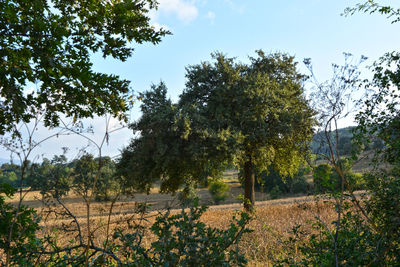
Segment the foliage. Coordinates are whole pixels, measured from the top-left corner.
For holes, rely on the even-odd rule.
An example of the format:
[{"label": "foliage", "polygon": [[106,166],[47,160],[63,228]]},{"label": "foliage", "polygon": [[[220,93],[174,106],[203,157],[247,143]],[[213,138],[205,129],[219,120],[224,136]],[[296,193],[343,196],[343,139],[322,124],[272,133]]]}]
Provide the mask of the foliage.
[{"label": "foliage", "polygon": [[[284,194],[295,194],[300,193],[304,194],[309,193],[310,185],[306,180],[305,175],[310,173],[311,169],[303,164],[300,164],[298,171],[291,176],[283,176],[272,168],[269,169],[268,172],[264,171],[260,173],[256,172],[256,185],[255,183],[256,188],[265,192],[269,193],[276,187],[275,191],[279,191],[279,195]],[[243,177],[242,173],[239,173],[240,182],[243,184]]]},{"label": "foliage", "polygon": [[161,180],[161,192],[174,192],[178,190],[182,184],[188,183],[189,184],[207,178],[203,176],[203,169],[199,165],[200,159],[190,156],[192,145],[182,138],[182,128],[186,126],[180,122],[175,107],[166,96],[168,88],[162,83],[157,86],[153,85],[152,90],[141,94],[142,101],[141,110],[143,115],[138,122],[134,123],[129,127],[135,132],[139,132],[140,136],[132,140],[129,146],[123,150],[117,166],[119,175],[122,179],[125,190],[129,189],[148,192],[155,181]]},{"label": "foliage", "polygon": [[29,177],[27,179],[28,185],[32,186],[32,188],[40,190],[41,194],[45,196],[50,196],[56,198],[66,196],[71,189],[71,187],[73,184],[72,173],[72,169],[67,166],[67,158],[63,155],[59,156],[55,155],[52,160],[44,159],[41,164],[35,164],[32,166],[32,170]]},{"label": "foliage", "polygon": [[[338,136],[338,143],[336,147],[340,155],[351,156],[353,151],[356,149],[356,144],[354,144],[352,140],[354,135],[353,131],[357,130],[355,126],[349,126],[351,127],[341,128],[337,130]],[[329,150],[328,144],[326,142],[320,143],[324,138],[324,131],[319,131],[313,135],[313,140],[310,144],[311,149],[314,154],[317,154],[317,159],[322,159],[328,156]],[[363,143],[363,151],[369,151],[378,149],[382,149],[384,146],[384,142],[375,135],[371,138],[367,140]],[[331,133],[331,139],[335,141],[335,137],[333,133]]]},{"label": "foliage", "polygon": [[351,160],[343,158],[337,164],[337,165],[342,173],[340,175],[337,170],[337,169],[326,163],[318,165],[314,170],[313,176],[314,180],[314,193],[318,194],[323,193],[336,193],[341,192],[342,176],[343,175],[346,182],[346,186],[345,191],[349,191],[353,192],[355,190],[365,189],[364,175],[360,173],[354,173],[351,168],[352,168],[352,164]]},{"label": "foliage", "polygon": [[[400,202],[400,178],[398,170],[394,170],[388,173],[386,172],[379,174],[370,174],[366,176],[368,194],[364,196],[363,205],[367,213],[367,217],[358,210],[354,209],[349,202],[345,203],[344,208],[343,216],[340,220],[340,227],[338,233],[335,227],[336,221],[332,221],[332,225],[327,225],[318,219],[313,225],[314,233],[309,235],[305,232],[295,238],[292,242],[298,242],[300,250],[302,254],[302,259],[294,262],[289,259],[285,259],[283,263],[294,265],[309,266],[334,266],[338,260],[339,265],[356,266],[397,266],[400,259],[400,245],[398,241],[400,237],[400,222],[399,220],[400,210],[399,206]],[[335,244],[334,239],[337,236],[336,240],[337,254],[331,252],[335,250]],[[304,242],[299,242],[301,240],[305,240],[305,236],[308,241]]]},{"label": "foliage", "polygon": [[199,203],[200,199],[196,189],[196,185],[192,183],[187,183],[182,191],[178,193],[178,198],[183,208],[184,207],[191,207]]},{"label": "foliage", "polygon": [[387,16],[387,18],[391,20],[391,23],[396,23],[400,21],[400,8],[395,8],[391,6],[387,5],[382,5],[378,3],[374,0],[365,0],[365,2],[363,3],[358,4],[354,7],[349,7],[344,10],[344,14],[347,15],[352,15],[357,12],[363,12],[371,14],[374,13],[380,13]]},{"label": "foliage", "polygon": [[[34,117],[37,112],[43,112],[46,127],[58,125],[60,113],[75,119],[89,117],[109,113],[122,119],[128,108],[129,82],[117,76],[96,72],[90,59],[93,53],[101,52],[104,58],[109,57],[124,61],[132,54],[134,48],[129,43],[151,42],[157,44],[163,35],[170,33],[162,29],[157,30],[150,25],[149,11],[157,7],[157,2],[152,0],[95,1],[69,1],[59,0],[17,1],[5,0],[0,7],[0,90],[1,101],[0,110],[0,135],[10,130],[13,125],[22,121],[27,122]],[[24,90],[31,84],[36,84],[35,90],[31,91]]]},{"label": "foliage", "polygon": [[9,171],[2,168],[1,171],[0,179],[0,183],[5,183],[14,186],[18,186],[18,180],[19,182],[17,175],[14,171]]},{"label": "foliage", "polygon": [[217,203],[217,205],[222,201],[223,201],[228,197],[229,185],[222,180],[220,179],[213,179],[209,184],[209,191],[216,205]]},{"label": "foliage", "polygon": [[98,164],[96,165],[100,164],[98,178],[96,182],[95,193],[95,201],[106,201],[110,200],[116,196],[121,190],[121,185],[116,175],[116,169],[115,162],[109,157],[102,157],[99,162],[99,158],[93,160]]},{"label": "foliage", "polygon": [[250,58],[250,64],[236,63],[234,59],[218,54],[212,55],[216,62],[210,63],[206,62],[188,68],[188,82],[180,100],[180,105],[187,110],[190,118],[197,118],[191,120],[191,127],[194,133],[199,134],[206,129],[206,134],[216,137],[217,144],[217,151],[212,153],[225,157],[228,162],[233,161],[237,167],[243,170],[245,185],[245,197],[254,205],[254,170],[264,171],[272,165],[283,174],[290,174],[294,172],[303,155],[301,153],[305,141],[311,137],[313,121],[313,113],[302,95],[302,81],[304,77],[297,72],[294,58],[284,54],[276,54],[266,55],[261,51],[257,51],[257,58]]},{"label": "foliage", "polygon": [[399,92],[400,84],[400,53],[389,53],[384,56],[377,62],[375,62],[373,70],[374,74],[372,81],[366,84],[366,88],[373,91],[364,103],[364,110],[357,115],[356,119],[359,125],[355,134],[360,149],[362,149],[362,142],[369,143],[376,136],[383,141],[385,145],[378,154],[384,157],[376,160],[384,160],[391,164],[400,165],[400,118],[400,96]]},{"label": "foliage", "polygon": [[[30,262],[32,255],[30,252],[39,249],[41,244],[40,240],[36,237],[36,233],[39,229],[39,218],[36,214],[35,210],[23,205],[17,208],[10,204],[5,203],[5,198],[12,198],[17,190],[8,184],[0,184],[0,255],[8,254],[9,259],[0,258],[0,262],[3,267],[6,259],[9,264],[18,266],[25,265]],[[10,228],[13,228],[11,236],[10,235]]]},{"label": "foliage", "polygon": [[[7,251],[10,257],[8,261],[9,265],[27,266],[38,265],[49,266],[82,265],[85,261],[85,250],[89,249],[90,253],[89,260],[92,264],[104,266],[113,266],[117,263],[124,266],[159,266],[167,264],[171,266],[245,266],[246,260],[243,254],[239,251],[238,244],[243,234],[252,232],[246,227],[251,218],[243,211],[238,218],[234,217],[228,229],[224,230],[208,226],[199,220],[206,210],[206,207],[192,206],[189,211],[182,210],[180,214],[171,215],[170,211],[157,217],[155,222],[150,229],[155,236],[155,241],[149,246],[142,242],[145,232],[143,226],[138,224],[134,227],[128,227],[134,232],[126,234],[125,229],[117,229],[114,234],[114,241],[110,241],[104,248],[98,247],[92,243],[89,247],[82,243],[75,245],[72,239],[70,245],[60,245],[56,237],[46,236],[42,239],[38,239],[39,223],[39,218],[34,210],[21,205],[18,211],[11,205],[4,202],[5,197],[12,197],[16,190],[7,184],[0,184],[0,254]],[[12,224],[14,229],[10,242],[8,242],[9,228]],[[136,212],[140,216],[146,210],[139,208]],[[81,233],[78,227],[76,233],[78,240]],[[12,221],[16,213],[18,214],[14,223]]]},{"label": "foliage", "polygon": [[115,175],[115,166],[113,161],[109,157],[95,158],[90,154],[84,154],[79,159],[72,162],[73,169],[72,173],[73,181],[72,180],[74,191],[85,198],[88,198],[90,192],[94,190],[95,199],[99,201],[104,200],[109,200],[112,195],[119,191],[120,186]]},{"label": "foliage", "polygon": [[313,174],[314,182],[314,191],[316,192],[323,193],[327,191],[328,190],[332,191],[337,190],[338,185],[339,181],[332,179],[332,175],[333,169],[329,164],[319,164],[315,169]]},{"label": "foliage", "polygon": [[151,229],[157,239],[152,243],[150,248],[146,249],[141,246],[141,236],[136,234],[122,234],[122,232],[117,232],[114,236],[119,238],[123,244],[124,251],[124,255],[128,260],[127,264],[131,266],[235,266],[245,266],[246,260],[244,256],[238,249],[237,244],[243,234],[251,231],[245,227],[251,218],[245,213],[240,213],[240,219],[234,218],[228,229],[224,230],[206,226],[206,224],[200,221],[200,217],[206,211],[206,207],[192,207],[189,212],[182,211],[180,214],[172,215],[169,212],[162,216],[157,217],[156,222],[152,225]]},{"label": "foliage", "polygon": [[302,82],[305,77],[297,72],[294,58],[284,54],[265,55],[262,51],[257,51],[258,58],[250,58],[250,65],[236,63],[233,58],[229,58],[219,53],[213,55],[214,62],[210,63],[206,62],[188,67],[186,88],[176,105],[166,98],[166,88],[164,84],[152,87],[152,91],[143,94],[142,117],[138,122],[132,125],[133,132],[140,132],[140,136],[132,141],[124,151],[119,166],[126,170],[121,174],[133,183],[144,183],[138,186],[146,190],[145,181],[151,182],[162,179],[162,191],[176,191],[182,183],[193,181],[201,182],[209,176],[214,177],[224,170],[229,163],[233,163],[245,172],[245,197],[254,203],[254,178],[252,174],[255,169],[262,171],[272,165],[283,174],[294,173],[306,149],[305,141],[311,138],[314,121],[312,112],[303,96]]},{"label": "foliage", "polygon": [[42,180],[43,183],[41,188],[41,194],[45,195],[49,194],[56,198],[59,197],[66,196],[70,190],[73,182],[72,177],[72,170],[66,166],[67,160],[66,156],[56,156],[51,160],[49,167],[48,172],[46,176],[47,180]]},{"label": "foliage", "polygon": [[120,190],[120,184],[116,176],[115,163],[109,157],[95,158],[90,154],[83,154],[80,158],[68,163],[67,158],[63,155],[53,157],[51,161],[45,158],[41,164],[34,163],[29,166],[29,172],[26,179],[26,184],[36,190],[40,190],[42,194],[56,198],[65,196],[72,190],[84,197],[87,198],[92,190],[96,179],[96,184],[94,190],[95,199],[99,201],[108,200]]},{"label": "foliage", "polygon": [[280,189],[278,185],[276,185],[270,190],[269,195],[270,193],[270,198],[273,199],[277,199],[282,195],[282,191]]},{"label": "foliage", "polygon": [[334,250],[333,236],[336,234],[335,230],[329,230],[321,223],[315,223],[314,227],[318,232],[318,234],[312,234],[310,237],[309,242],[304,245],[300,249],[304,256],[301,262],[301,265],[306,266],[335,266],[337,258],[339,259],[339,265],[354,266],[381,266],[389,263],[377,258],[378,254],[376,250],[379,246],[379,236],[374,234],[363,222],[363,218],[358,215],[351,212],[347,211],[341,220],[341,226],[336,245],[338,249],[336,254],[332,253]]},{"label": "foliage", "polygon": [[[334,158],[335,154],[331,152],[330,162],[334,164],[334,170],[328,165],[318,166],[316,175],[324,183],[328,184],[328,188],[334,190],[335,198],[335,209],[337,213],[337,220],[333,221],[331,226],[325,223],[319,217],[315,225],[318,234],[313,234],[308,242],[304,243],[300,249],[304,257],[300,262],[291,262],[287,259],[285,264],[292,264],[322,266],[344,265],[353,266],[397,266],[400,261],[400,230],[400,206],[399,194],[400,190],[399,148],[400,141],[399,134],[399,96],[400,58],[399,53],[387,54],[374,64],[373,69],[374,75],[372,81],[363,82],[367,89],[372,89],[372,94],[364,98],[362,108],[356,116],[358,125],[354,132],[353,142],[357,150],[353,152],[353,159],[357,159],[359,153],[365,149],[365,145],[378,139],[383,141],[384,146],[377,149],[372,164],[373,170],[362,175],[363,185],[367,192],[361,199],[354,197],[352,182],[361,177],[351,176],[346,178],[349,162]],[[358,4],[356,8],[346,8],[347,15],[357,11],[376,12],[389,15],[394,23],[399,21],[399,11],[389,6],[381,6],[372,0],[368,0],[363,4]],[[383,163],[387,163],[384,170],[379,168]],[[345,195],[350,197],[350,201],[346,201]]]}]

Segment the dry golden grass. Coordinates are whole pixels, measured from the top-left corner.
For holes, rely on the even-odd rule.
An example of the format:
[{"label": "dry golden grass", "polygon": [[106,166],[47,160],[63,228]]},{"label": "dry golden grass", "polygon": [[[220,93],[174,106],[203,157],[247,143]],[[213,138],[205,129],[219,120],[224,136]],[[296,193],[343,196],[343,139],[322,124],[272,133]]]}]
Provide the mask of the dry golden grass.
[{"label": "dry golden grass", "polygon": [[[292,228],[298,225],[303,225],[306,231],[312,231],[310,222],[317,215],[325,221],[333,221],[335,214],[332,204],[319,202],[315,202],[312,197],[298,197],[265,201],[269,196],[258,192],[255,197],[258,201],[255,215],[248,227],[255,231],[244,236],[240,243],[240,247],[249,260],[249,266],[270,266],[274,261],[283,257],[287,257],[289,252],[285,246],[285,241],[289,238]],[[157,188],[152,190],[150,195],[138,194],[133,198],[125,197],[115,202],[110,215],[111,202],[91,202],[90,207],[90,228],[93,239],[95,245],[101,247],[107,236],[110,238],[115,229],[120,228],[127,232],[132,231],[128,226],[140,222],[145,226],[149,226],[154,223],[156,217],[165,206],[175,208],[179,207],[176,197],[172,195],[160,194]],[[72,218],[61,214],[67,208],[76,218],[80,225],[82,234],[86,236],[87,226],[87,206],[83,198],[75,194],[69,194],[63,201],[65,208],[57,203],[49,209],[45,207],[41,201],[41,195],[35,191],[27,193],[24,203],[36,209],[43,219],[41,223],[43,227],[42,235],[50,233],[58,238],[58,244],[68,244],[72,240],[76,241],[76,231],[67,232],[58,230],[62,228],[76,230],[76,226]],[[237,212],[243,209],[237,198],[242,192],[237,180],[237,172],[232,171],[224,174],[223,178],[231,187],[229,199],[219,206],[210,206],[209,210],[202,216],[202,220],[208,225],[224,229],[228,228],[232,218]],[[140,220],[140,216],[135,211],[138,203],[152,204],[150,212],[146,214],[146,220]],[[198,189],[202,204],[213,205],[211,197],[207,189]],[[148,247],[155,238],[148,229],[143,244]],[[8,202],[17,204],[18,196]],[[172,212],[179,212],[179,208]],[[296,257],[296,250],[293,256]]]},{"label": "dry golden grass", "polygon": [[[249,261],[248,266],[270,266],[276,260],[289,255],[284,243],[288,238],[293,227],[300,224],[304,226],[304,230],[312,231],[309,221],[314,219],[316,215],[327,221],[333,221],[335,214],[332,204],[313,201],[312,197],[291,198],[257,202],[256,212],[254,218],[249,225],[253,232],[244,236],[240,243],[240,248],[246,255]],[[66,233],[56,229],[74,226],[73,219],[47,213],[47,209],[41,206],[38,200],[27,201],[38,210],[42,217],[43,234],[50,233],[57,236],[58,244],[66,244],[75,238],[76,232]],[[110,239],[115,228],[121,228],[129,232],[127,220],[131,223],[140,221],[139,215],[134,212],[136,203],[131,199],[125,199],[114,204],[110,220],[110,227],[107,231]],[[90,224],[94,244],[101,247],[106,238],[110,203],[100,202],[92,202],[90,211],[91,215]],[[201,219],[211,227],[228,228],[232,218],[238,211],[243,210],[240,203],[232,203],[218,206],[211,206]],[[77,196],[72,195],[65,199],[65,205],[76,217],[79,222],[84,237],[87,228],[86,207],[84,201]],[[147,221],[141,221],[146,226],[150,226],[160,212],[153,210],[146,215]],[[143,244],[148,247],[154,238],[148,229]],[[148,196],[154,202],[163,200],[157,192]],[[64,209],[59,204],[51,208],[60,212]],[[33,192],[27,199],[31,199],[37,194]],[[172,212],[179,212],[178,208]]]},{"label": "dry golden grass", "polygon": [[[289,204],[280,203],[280,200],[262,202],[258,204],[254,218],[249,225],[249,228],[255,231],[243,237],[240,243],[241,250],[244,252],[249,260],[249,266],[268,266],[272,265],[274,261],[289,256],[284,243],[291,235],[292,228],[298,225],[303,225],[302,229],[306,231],[312,232],[311,225],[311,221],[315,220],[316,216],[327,222],[333,220],[336,214],[331,203],[313,202],[303,202],[307,198],[295,198],[286,200]],[[219,210],[211,208],[202,218],[206,223],[215,227],[227,228],[231,218],[235,213],[235,209],[225,209]]]}]

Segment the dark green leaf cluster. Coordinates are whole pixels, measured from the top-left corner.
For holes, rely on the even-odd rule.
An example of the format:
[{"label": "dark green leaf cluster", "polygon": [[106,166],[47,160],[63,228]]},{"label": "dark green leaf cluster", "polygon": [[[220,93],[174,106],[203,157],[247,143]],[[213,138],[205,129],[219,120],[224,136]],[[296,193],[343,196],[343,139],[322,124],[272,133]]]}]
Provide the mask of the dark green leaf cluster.
[{"label": "dark green leaf cluster", "polygon": [[[10,198],[14,196],[16,189],[7,184],[0,184],[0,255],[5,256],[8,251],[9,257],[8,262],[14,266],[26,266],[32,256],[31,251],[37,251],[41,246],[41,241],[36,237],[36,233],[39,229],[39,223],[40,219],[37,215],[35,210],[26,206],[22,205],[19,208],[5,202],[5,198]],[[5,262],[5,258],[0,259],[0,263]]]},{"label": "dark green leaf cluster", "polygon": [[144,249],[140,243],[141,241],[140,236],[133,234],[116,234],[122,241],[128,266],[245,266],[247,261],[242,253],[238,249],[237,244],[243,234],[251,231],[245,227],[251,218],[245,213],[240,213],[240,219],[234,218],[228,229],[224,230],[211,227],[200,221],[200,217],[206,211],[206,207],[191,207],[189,212],[182,211],[180,214],[172,215],[169,212],[162,216],[157,217],[156,221],[151,228],[156,237],[156,241],[152,243],[150,249]]},{"label": "dark green leaf cluster", "polygon": [[[340,227],[338,233],[335,229],[336,221],[331,221],[332,225],[327,225],[318,220],[313,225],[316,234],[311,234],[304,232],[300,235],[296,236],[291,242],[297,242],[301,253],[301,260],[285,259],[280,263],[285,263],[294,266],[335,266],[336,262],[336,255],[340,266],[397,266],[400,260],[400,223],[399,219],[400,211],[399,207],[400,201],[400,179],[398,170],[393,170],[393,172],[376,174],[370,174],[365,178],[367,183],[368,193],[363,200],[363,204],[368,214],[369,222],[361,213],[356,211],[349,203],[345,203],[344,207],[344,213],[340,220]],[[335,254],[335,244],[336,242],[337,253]]]},{"label": "dark green leaf cluster", "polygon": [[[0,135],[11,129],[11,125],[22,121],[27,122],[39,112],[44,112],[46,126],[54,126],[59,124],[59,113],[78,119],[108,113],[123,119],[128,106],[129,81],[120,79],[119,76],[100,73],[93,70],[93,65],[90,59],[94,53],[101,52],[104,58],[109,56],[124,61],[132,54],[133,48],[128,44],[134,42],[138,43],[147,42],[158,43],[168,31],[162,29],[156,30],[150,24],[148,14],[149,10],[158,6],[155,0],[127,0],[119,1],[81,0],[77,1],[63,0],[14,1],[6,0],[0,4],[0,95],[2,99],[0,103]],[[35,89],[31,91],[25,89],[35,83]]]},{"label": "dark green leaf cluster", "polygon": [[195,183],[186,183],[182,191],[179,192],[177,196],[180,203],[183,208],[192,207],[198,204],[200,200],[200,197],[197,191],[197,187]]},{"label": "dark green leaf cluster", "polygon": [[384,142],[384,146],[378,150],[378,154],[382,157],[375,160],[384,160],[391,164],[400,165],[400,74],[400,53],[394,53],[387,54],[374,64],[374,76],[372,81],[365,86],[373,90],[372,94],[364,101],[364,110],[357,115],[356,119],[359,125],[355,132],[355,139],[359,149],[363,149],[363,143],[371,143],[376,137],[380,139]]},{"label": "dark green leaf cluster", "polygon": [[220,144],[214,145],[215,149],[210,149],[209,153],[221,154],[241,167],[251,158],[252,164],[260,170],[264,170],[273,163],[284,172],[290,172],[294,169],[291,165],[299,159],[297,152],[302,149],[303,142],[312,136],[313,113],[303,95],[302,81],[306,78],[297,72],[294,58],[284,54],[276,54],[266,55],[261,51],[257,51],[258,58],[250,58],[250,65],[238,63],[233,59],[218,53],[213,55],[215,62],[191,66],[187,68],[187,88],[181,96],[180,106],[186,109],[194,132],[203,132],[206,128],[208,134],[216,136]]},{"label": "dark green leaf cluster", "polygon": [[[304,165],[306,164],[300,164],[298,170],[291,176],[283,176],[277,171],[270,167],[267,171],[260,172],[256,171],[255,174],[255,188],[263,192],[270,193],[275,187],[274,191],[278,192],[278,195],[291,194],[306,194],[311,193],[312,185],[306,179],[305,175],[311,174],[311,168]],[[244,182],[243,172],[239,172],[239,180],[243,186]]]},{"label": "dark green leaf cluster", "polygon": [[32,189],[40,190],[41,194],[47,196],[51,196],[57,198],[61,197],[66,196],[71,189],[72,183],[72,170],[67,164],[67,158],[63,155],[59,156],[55,155],[52,160],[47,159],[45,158],[41,164],[35,163],[30,166],[29,172],[26,178],[27,185],[32,187]]},{"label": "dark green leaf cluster", "polygon": [[[379,235],[374,234],[368,226],[363,222],[363,218],[349,211],[346,212],[341,220],[341,226],[336,245],[338,249],[337,254],[340,266],[388,266],[389,261],[383,261],[380,259],[376,258],[382,251],[376,251],[379,241]],[[332,252],[336,249],[334,247],[333,236],[337,232],[326,229],[326,226],[321,223],[316,222],[313,228],[320,233],[309,236],[309,241],[300,248],[304,258],[296,264],[299,266],[335,266],[336,262],[336,255]],[[337,223],[333,220],[332,224]]]},{"label": "dark green leaf cluster", "polygon": [[19,185],[19,181],[18,177],[20,177],[20,169],[18,165],[10,163],[5,163],[1,165],[0,172],[0,183],[6,183],[15,187],[18,187]]},{"label": "dark green leaf cluster", "polygon": [[173,103],[166,96],[168,88],[162,83],[157,86],[153,86],[151,91],[146,92],[141,95],[143,99],[143,103],[141,107],[143,114],[139,121],[131,125],[132,130],[137,133],[138,137],[132,140],[129,146],[124,149],[120,158],[117,169],[124,182],[124,188],[148,192],[155,181],[162,180],[161,191],[166,192],[175,192],[182,184],[203,181],[209,176],[214,176],[224,169],[221,164],[213,162],[214,158],[207,158],[207,147],[217,145],[216,138],[208,135],[207,133],[199,133],[193,132],[191,122],[186,113]]},{"label": "dark green leaf cluster", "polygon": [[225,200],[229,195],[229,185],[222,180],[220,179],[214,179],[216,180],[212,180],[209,184],[209,191],[215,203],[215,204],[219,204],[220,202]]},{"label": "dark green leaf cluster", "polygon": [[[331,193],[336,194],[342,192],[342,178],[339,174],[337,170],[328,164],[324,163],[325,164],[321,164],[314,168],[313,178],[314,186],[314,193],[316,194]],[[348,159],[341,159],[337,164],[340,171],[344,176],[345,182],[346,182],[344,190],[352,192],[356,190],[366,189],[365,175],[358,173],[354,173],[352,170],[352,161]]]}]

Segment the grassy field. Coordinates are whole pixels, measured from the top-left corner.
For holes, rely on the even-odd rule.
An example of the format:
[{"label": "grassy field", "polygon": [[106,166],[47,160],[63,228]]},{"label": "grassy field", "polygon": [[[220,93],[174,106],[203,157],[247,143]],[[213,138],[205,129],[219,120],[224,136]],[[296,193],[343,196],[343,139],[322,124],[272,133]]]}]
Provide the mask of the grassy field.
[{"label": "grassy field", "polygon": [[[267,200],[269,195],[257,193],[256,215],[248,227],[255,230],[243,238],[239,246],[249,260],[248,266],[270,266],[274,261],[284,257],[296,257],[296,249],[289,251],[286,244],[293,227],[300,224],[304,226],[304,230],[312,232],[310,221],[317,216],[324,220],[329,221],[334,219],[335,214],[332,204],[322,202],[306,196],[272,200]],[[112,233],[115,228],[128,229],[128,223],[134,223],[140,220],[140,216],[135,211],[137,203],[144,202],[151,205],[151,209],[146,215],[146,221],[140,221],[145,225],[150,226],[154,221],[156,216],[165,211],[164,207],[175,208],[175,212],[179,212],[179,203],[176,196],[161,194],[155,188],[150,195],[138,194],[133,198],[124,198],[114,203],[110,214],[111,202],[92,202],[90,206],[90,225],[95,244],[99,246],[103,243],[108,233]],[[213,227],[225,228],[229,226],[231,218],[243,208],[237,197],[243,192],[237,179],[237,172],[231,171],[224,174],[224,180],[230,184],[230,197],[222,205],[214,206],[207,189],[198,189],[202,204],[210,205],[209,210],[203,215],[202,220]],[[42,217],[43,234],[50,232],[57,235],[59,227],[74,227],[73,219],[62,213],[64,209],[60,204],[54,203],[50,209],[46,208],[41,201],[41,195],[37,192],[29,192],[24,203],[36,209]],[[87,207],[85,201],[77,195],[71,194],[63,200],[65,206],[78,220],[83,234],[86,230],[87,224]],[[67,234],[63,233],[58,236],[59,242],[66,243],[74,239],[75,233]],[[144,244],[149,245],[152,241],[152,236],[148,230]],[[7,200],[15,204],[17,199]]]},{"label": "grassy field", "polygon": [[[293,227],[299,225],[303,225],[303,230],[312,232],[311,221],[317,216],[327,222],[332,221],[336,214],[331,203],[317,202],[311,197],[298,197],[296,198],[291,198],[256,202],[257,203],[255,216],[250,223],[248,227],[254,231],[244,236],[240,243],[240,247],[247,257],[249,261],[248,266],[270,266],[277,260],[287,257],[298,257],[300,254],[295,250],[288,250],[286,242],[288,242]],[[229,226],[231,219],[237,212],[242,210],[241,204],[225,204],[217,206],[211,206],[201,219],[206,223],[211,226],[225,229]],[[107,211],[110,204],[104,204],[94,203],[92,207],[92,214],[90,222],[95,245],[101,246],[107,234],[107,224],[108,220]],[[110,229],[108,229],[109,234],[116,228],[128,229],[127,222],[140,221],[140,216],[134,212],[134,205],[132,202],[118,203],[118,204],[110,218]],[[71,218],[56,217],[55,215],[46,216],[46,210],[41,208],[37,208],[44,219],[41,224],[44,228],[43,234],[56,231],[62,225],[64,226],[72,224]],[[85,216],[86,208],[83,203],[68,204],[71,211],[75,214],[79,214],[78,219],[82,229],[82,233],[86,231],[87,222]],[[156,216],[164,211],[151,211],[146,216],[146,221],[141,221],[142,225],[150,226],[154,221]],[[58,236],[58,242],[62,244],[74,239],[74,234],[63,234]],[[144,242],[146,247],[154,240],[151,234],[148,230]]]}]

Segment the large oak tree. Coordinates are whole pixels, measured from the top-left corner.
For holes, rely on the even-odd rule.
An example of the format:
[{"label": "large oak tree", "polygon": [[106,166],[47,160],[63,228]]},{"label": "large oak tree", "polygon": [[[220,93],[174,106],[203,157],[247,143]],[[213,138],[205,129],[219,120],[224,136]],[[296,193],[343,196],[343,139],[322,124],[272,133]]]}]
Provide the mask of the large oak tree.
[{"label": "large oak tree", "polygon": [[178,185],[186,181],[203,179],[205,175],[221,172],[228,163],[233,163],[243,171],[245,188],[245,207],[250,210],[255,203],[254,183],[254,171],[262,171],[272,167],[286,175],[292,174],[297,168],[299,162],[303,159],[307,146],[307,141],[311,139],[314,113],[304,97],[302,83],[305,77],[297,72],[296,65],[293,57],[279,53],[266,55],[261,51],[257,51],[258,56],[250,59],[250,64],[237,63],[234,58],[229,58],[219,53],[213,55],[214,62],[206,62],[188,67],[186,88],[175,105],[166,99],[166,89],[164,85],[156,86],[149,92],[143,95],[144,101],[142,108],[143,116],[132,128],[140,134],[123,153],[120,165],[129,166],[128,159],[134,166],[135,172],[141,172],[139,176],[127,170],[122,174],[135,181],[149,179],[153,181],[161,178],[164,182],[162,188],[176,190]]}]

